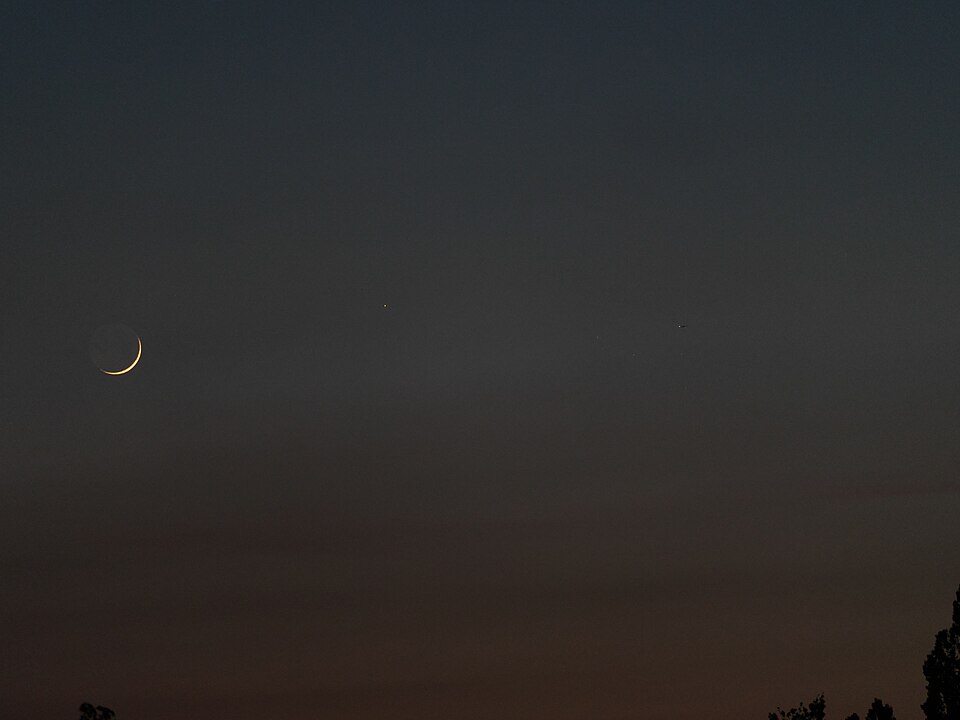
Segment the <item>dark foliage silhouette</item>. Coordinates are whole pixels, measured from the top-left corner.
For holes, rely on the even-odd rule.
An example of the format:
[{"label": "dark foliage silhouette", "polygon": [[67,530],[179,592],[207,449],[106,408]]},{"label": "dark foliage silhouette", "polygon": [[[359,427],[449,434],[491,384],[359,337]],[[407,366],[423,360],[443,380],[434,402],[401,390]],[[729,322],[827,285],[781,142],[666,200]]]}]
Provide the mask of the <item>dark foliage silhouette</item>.
[{"label": "dark foliage silhouette", "polygon": [[958,588],[956,599],[953,604],[952,623],[950,627],[942,630],[936,634],[933,648],[924,662],[923,672],[927,682],[927,697],[921,707],[927,720],[960,720],[960,588]]},{"label": "dark foliage silhouette", "polygon": [[797,707],[784,711],[778,705],[776,713],[769,713],[768,720],[824,720],[825,714],[825,702],[824,695],[820,694],[808,706],[802,703]]},{"label": "dark foliage silhouette", "polygon": [[[768,720],[825,720],[825,702],[824,695],[820,694],[807,706],[801,703],[798,707],[785,711],[778,707],[776,713],[769,713]],[[892,707],[883,703],[881,699],[875,698],[871,707],[868,711],[865,720],[896,720]],[[844,720],[860,720],[859,714],[855,713],[849,716]]]},{"label": "dark foliage silhouette", "polygon": [[[871,707],[868,711],[865,720],[896,720],[894,715],[893,708],[889,705],[884,704],[879,698],[875,698]],[[847,717],[846,720],[860,720],[859,714],[855,713]]]},{"label": "dark foliage silhouette", "polygon": [[112,710],[103,706],[94,706],[89,703],[82,703],[79,709],[80,715],[79,720],[115,720],[116,716]]},{"label": "dark foliage silhouette", "polygon": [[890,705],[886,705],[879,698],[875,698],[871,707],[866,716],[866,720],[896,720],[893,709]]},{"label": "dark foliage silhouette", "polygon": [[[875,698],[871,707],[868,711],[865,720],[896,720],[894,715],[893,708],[889,705],[884,704],[879,698]],[[855,713],[846,718],[846,720],[860,720],[859,714]]]},{"label": "dark foliage silhouette", "polygon": [[[934,646],[923,664],[923,672],[927,682],[927,697],[921,708],[927,720],[960,720],[960,586],[953,604],[951,626],[938,632],[935,637]],[[824,697],[822,693],[808,706],[802,704],[785,712],[778,706],[777,713],[768,713],[768,720],[824,720],[825,710]],[[892,707],[876,697],[864,720],[896,720]],[[854,713],[845,720],[860,720],[860,716]]]}]

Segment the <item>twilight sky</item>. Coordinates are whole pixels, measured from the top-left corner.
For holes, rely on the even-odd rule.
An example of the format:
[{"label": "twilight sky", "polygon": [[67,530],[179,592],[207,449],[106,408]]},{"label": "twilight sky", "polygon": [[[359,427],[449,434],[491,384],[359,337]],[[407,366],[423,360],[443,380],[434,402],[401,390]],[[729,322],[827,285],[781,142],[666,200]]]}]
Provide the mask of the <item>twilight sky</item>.
[{"label": "twilight sky", "polygon": [[[681,720],[754,717],[825,691],[831,716],[845,717],[881,695],[903,720],[920,718],[923,659],[949,615],[960,571],[960,4],[953,2],[312,2],[13,2],[0,8],[0,348],[0,696],[11,717],[69,718],[83,699],[113,707],[124,720],[288,717],[357,720]],[[141,364],[121,378],[102,375],[88,358],[88,340],[103,323],[130,325],[143,339]]]}]

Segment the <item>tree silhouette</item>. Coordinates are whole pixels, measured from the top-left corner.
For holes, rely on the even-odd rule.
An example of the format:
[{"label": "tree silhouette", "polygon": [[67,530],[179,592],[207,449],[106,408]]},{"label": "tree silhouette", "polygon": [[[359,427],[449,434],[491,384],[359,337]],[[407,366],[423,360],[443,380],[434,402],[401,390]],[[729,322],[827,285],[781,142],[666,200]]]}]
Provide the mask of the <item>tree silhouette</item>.
[{"label": "tree silhouette", "polygon": [[82,703],[79,709],[80,715],[79,720],[115,720],[116,716],[112,710],[103,706],[94,706],[89,703]]},{"label": "tree silhouette", "polygon": [[866,716],[866,720],[896,720],[894,714],[893,708],[889,705],[884,704],[879,698],[875,698],[871,707]]},{"label": "tree silhouette", "polygon": [[[824,720],[825,712],[825,701],[822,693],[807,707],[802,702],[798,707],[785,711],[778,707],[776,713],[769,713],[768,720]],[[896,720],[891,706],[884,704],[879,698],[875,698],[871,707],[867,713],[865,720]],[[848,716],[845,720],[860,720],[859,714],[855,713]]]},{"label": "tree silhouette", "polygon": [[[960,586],[953,604],[951,627],[938,631],[934,644],[923,665],[923,672],[927,682],[927,697],[921,708],[927,720],[960,720]],[[784,712],[778,705],[776,713],[768,713],[768,720],[824,720],[825,710],[824,695],[820,694],[808,707],[802,703],[797,707]],[[896,720],[892,706],[883,703],[881,699],[875,698],[864,720]],[[845,720],[860,720],[860,716],[854,713]]]},{"label": "tree silhouette", "polygon": [[768,720],[824,720],[825,714],[825,701],[824,696],[821,692],[808,706],[802,703],[797,707],[784,712],[778,705],[776,713],[768,713]]},{"label": "tree silhouette", "polygon": [[921,706],[927,720],[960,720],[960,587],[958,587],[956,599],[953,604],[952,623],[950,627],[942,630],[936,634],[933,648],[924,662],[923,672],[927,682],[927,699]]}]

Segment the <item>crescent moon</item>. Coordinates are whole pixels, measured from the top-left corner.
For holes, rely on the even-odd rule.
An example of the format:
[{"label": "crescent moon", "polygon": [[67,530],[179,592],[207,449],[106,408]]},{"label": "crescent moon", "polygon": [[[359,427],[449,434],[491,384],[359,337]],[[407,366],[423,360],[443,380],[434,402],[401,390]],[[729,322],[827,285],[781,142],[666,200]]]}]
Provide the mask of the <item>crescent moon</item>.
[{"label": "crescent moon", "polygon": [[108,375],[114,376],[126,374],[132,370],[138,363],[140,359],[142,351],[142,343],[138,335],[138,351],[136,356],[131,365],[124,369],[119,371],[108,371],[101,369],[101,372]]}]

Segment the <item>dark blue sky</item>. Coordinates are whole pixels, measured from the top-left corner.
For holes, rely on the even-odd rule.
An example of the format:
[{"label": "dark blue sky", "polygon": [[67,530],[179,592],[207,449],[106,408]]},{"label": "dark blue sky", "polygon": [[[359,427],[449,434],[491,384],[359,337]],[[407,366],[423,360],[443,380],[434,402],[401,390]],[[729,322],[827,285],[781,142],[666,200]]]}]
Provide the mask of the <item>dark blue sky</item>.
[{"label": "dark blue sky", "polygon": [[[960,386],[956,369],[960,348],[960,7],[953,3],[213,3],[12,3],[0,10],[0,292],[5,378],[0,384],[0,631],[6,647],[0,693],[13,714],[60,717],[84,699],[113,706],[124,717],[253,717],[266,706],[293,718],[684,718],[755,716],[824,690],[833,714],[862,711],[878,693],[906,720],[919,717],[923,661],[960,577]],[[143,339],[143,360],[129,376],[106,378],[89,361],[86,344],[97,327],[118,321]]]}]

